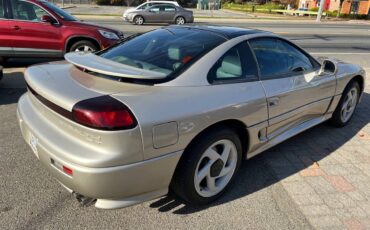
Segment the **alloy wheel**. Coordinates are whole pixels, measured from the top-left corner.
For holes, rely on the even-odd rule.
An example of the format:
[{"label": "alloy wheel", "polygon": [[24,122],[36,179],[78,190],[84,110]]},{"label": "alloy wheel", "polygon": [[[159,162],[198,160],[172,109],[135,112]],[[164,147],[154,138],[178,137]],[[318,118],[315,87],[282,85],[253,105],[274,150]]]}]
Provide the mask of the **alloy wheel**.
[{"label": "alloy wheel", "polygon": [[140,25],[142,25],[144,23],[144,19],[141,17],[139,16],[135,18],[135,24]]},{"label": "alloy wheel", "polygon": [[91,47],[86,45],[83,45],[76,47],[75,51],[78,52],[92,52],[96,51]]},{"label": "alloy wheel", "polygon": [[341,110],[341,120],[344,122],[346,122],[350,119],[353,114],[357,104],[358,98],[358,92],[357,88],[354,87],[348,92],[346,96],[343,104]]},{"label": "alloy wheel", "polygon": [[232,141],[225,139],[216,142],[209,147],[202,155],[198,163],[195,171],[194,182],[195,188],[198,194],[203,197],[209,197],[214,196],[223,190],[227,186],[231,179],[236,169],[237,165],[238,157],[237,150],[235,145]]},{"label": "alloy wheel", "polygon": [[176,24],[181,25],[185,24],[185,19],[182,17],[178,17],[176,20]]}]

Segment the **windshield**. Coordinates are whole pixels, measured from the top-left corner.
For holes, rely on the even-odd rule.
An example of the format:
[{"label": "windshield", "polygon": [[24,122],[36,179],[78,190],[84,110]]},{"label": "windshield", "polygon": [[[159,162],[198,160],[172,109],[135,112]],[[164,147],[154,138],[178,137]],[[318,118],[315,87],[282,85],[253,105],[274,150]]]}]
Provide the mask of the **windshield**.
[{"label": "windshield", "polygon": [[177,28],[165,28],[159,29],[137,36],[107,50],[101,52],[100,55],[105,58],[123,64],[137,68],[155,72],[161,73],[166,76],[161,82],[173,79],[179,72],[183,71],[208,52],[225,41],[226,39],[214,33],[203,31],[198,29],[182,28]]},{"label": "windshield", "polygon": [[54,12],[60,17],[64,20],[67,21],[77,21],[77,19],[76,18],[65,11],[61,9],[52,3],[48,2],[43,2],[43,4],[45,4],[48,8]]}]

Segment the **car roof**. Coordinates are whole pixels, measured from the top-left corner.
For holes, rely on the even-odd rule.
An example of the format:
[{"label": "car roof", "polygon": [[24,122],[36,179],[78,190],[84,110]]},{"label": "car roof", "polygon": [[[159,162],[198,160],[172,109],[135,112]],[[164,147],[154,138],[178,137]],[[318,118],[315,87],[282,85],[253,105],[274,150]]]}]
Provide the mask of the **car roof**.
[{"label": "car roof", "polygon": [[165,3],[173,5],[179,5],[178,2],[174,1],[147,1],[149,2],[145,2],[142,4],[141,5],[145,4],[146,3]]},{"label": "car roof", "polygon": [[211,25],[213,26],[170,26],[167,28],[174,28],[195,29],[212,32],[212,33],[216,33],[228,39],[232,39],[240,36],[260,33],[273,34],[270,32],[254,29],[240,28],[236,27],[222,26],[215,26]]}]

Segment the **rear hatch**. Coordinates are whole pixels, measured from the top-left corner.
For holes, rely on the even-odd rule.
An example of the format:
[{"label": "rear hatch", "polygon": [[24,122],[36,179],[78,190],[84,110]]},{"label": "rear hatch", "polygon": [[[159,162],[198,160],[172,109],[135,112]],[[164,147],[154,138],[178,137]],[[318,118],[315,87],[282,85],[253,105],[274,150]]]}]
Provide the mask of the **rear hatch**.
[{"label": "rear hatch", "polygon": [[[28,97],[29,105],[25,105],[24,98],[20,106],[28,109],[23,109],[23,117],[32,133],[40,139],[41,144],[65,161],[88,167],[109,167],[133,163],[143,160],[143,152],[141,133],[138,125],[122,130],[104,130],[88,127],[75,122],[71,114],[75,105],[82,101],[119,93],[125,93],[128,97],[135,91],[151,87],[143,84],[135,84],[118,81],[120,77],[140,77],[142,73],[133,69],[125,69],[125,66],[114,66],[91,55],[87,62],[82,58],[78,62],[77,55],[72,55],[72,59],[68,58],[72,64],[64,61],[32,66],[25,71],[25,78],[29,91]],[[94,71],[93,66],[102,66],[101,70]],[[102,73],[109,74],[109,68],[111,72],[110,78]],[[125,105],[130,111],[130,105]],[[22,108],[18,109],[22,112]]]},{"label": "rear hatch", "polygon": [[110,95],[116,93],[134,91],[148,86],[140,84],[132,84],[121,82],[117,80],[108,79],[103,77],[99,77],[93,74],[95,72],[90,72],[83,71],[80,67],[64,62],[55,62],[44,65],[38,65],[28,68],[25,73],[25,79],[28,86],[44,98],[65,109],[71,111],[73,106],[80,101],[87,99],[104,95]]}]

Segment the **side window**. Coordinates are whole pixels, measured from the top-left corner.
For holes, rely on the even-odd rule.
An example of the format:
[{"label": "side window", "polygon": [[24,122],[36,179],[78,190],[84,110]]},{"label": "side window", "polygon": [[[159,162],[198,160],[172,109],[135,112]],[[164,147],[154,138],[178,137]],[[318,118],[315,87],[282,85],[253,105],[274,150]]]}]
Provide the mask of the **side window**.
[{"label": "side window", "polygon": [[172,6],[164,6],[164,11],[167,12],[174,12],[177,10]]},{"label": "side window", "polygon": [[25,1],[17,0],[12,2],[12,6],[13,18],[15,19],[29,21],[40,22],[43,15],[49,15],[46,11],[39,7],[31,3]]},{"label": "side window", "polygon": [[288,43],[279,39],[271,38],[262,38],[258,39],[254,39],[250,41],[250,45],[254,52],[257,59],[261,74],[262,79],[274,79],[309,70],[313,68],[312,64],[310,60],[307,56],[297,49]]},{"label": "side window", "polygon": [[152,6],[154,7],[150,8],[150,11],[153,12],[159,12],[160,10],[160,6]]},{"label": "side window", "polygon": [[244,42],[235,46],[225,53],[216,63],[211,69],[208,75],[208,80],[210,83],[217,82],[225,82],[239,80],[258,80],[258,73],[256,64],[252,54],[249,48],[245,42]]},{"label": "side window", "polygon": [[299,72],[303,71],[312,70],[313,66],[310,60],[306,55],[296,48],[287,42],[282,40],[277,40],[285,51],[288,58],[288,64],[290,71],[295,72]]}]

